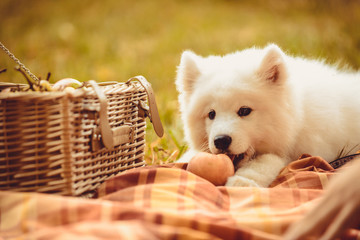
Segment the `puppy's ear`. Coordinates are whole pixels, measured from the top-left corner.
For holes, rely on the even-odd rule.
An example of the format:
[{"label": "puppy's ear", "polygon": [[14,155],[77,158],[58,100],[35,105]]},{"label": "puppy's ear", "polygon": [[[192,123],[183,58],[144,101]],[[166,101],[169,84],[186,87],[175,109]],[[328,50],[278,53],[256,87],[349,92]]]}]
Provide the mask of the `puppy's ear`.
[{"label": "puppy's ear", "polygon": [[181,92],[191,93],[193,89],[193,86],[200,74],[197,61],[201,58],[194,53],[190,51],[186,51],[182,53],[180,64],[178,67],[176,84],[178,89],[180,93]]},{"label": "puppy's ear", "polygon": [[265,52],[266,52],[259,69],[258,73],[260,78],[269,82],[274,83],[282,83],[287,78],[286,69],[283,57],[284,54],[278,46],[274,44],[271,44],[265,48]]}]

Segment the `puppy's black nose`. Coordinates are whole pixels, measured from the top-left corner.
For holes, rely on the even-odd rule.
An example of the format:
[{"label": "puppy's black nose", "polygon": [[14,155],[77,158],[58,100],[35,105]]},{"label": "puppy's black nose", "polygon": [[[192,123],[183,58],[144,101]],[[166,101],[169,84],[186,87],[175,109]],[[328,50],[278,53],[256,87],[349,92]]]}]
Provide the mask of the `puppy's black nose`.
[{"label": "puppy's black nose", "polygon": [[217,149],[224,151],[228,149],[232,141],[232,138],[230,136],[226,135],[219,135],[214,138],[214,144]]}]

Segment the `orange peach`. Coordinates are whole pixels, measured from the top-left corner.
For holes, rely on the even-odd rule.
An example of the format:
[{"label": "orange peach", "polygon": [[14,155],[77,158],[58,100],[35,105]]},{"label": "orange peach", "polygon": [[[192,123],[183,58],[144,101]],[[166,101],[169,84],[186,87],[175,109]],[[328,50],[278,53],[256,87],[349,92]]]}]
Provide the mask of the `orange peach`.
[{"label": "orange peach", "polygon": [[228,156],[224,154],[220,154],[216,155],[204,152],[200,152],[191,159],[188,164],[187,169],[189,171],[209,181],[215,185],[220,186],[226,184],[227,178],[234,175],[234,168],[233,164],[231,160]]}]

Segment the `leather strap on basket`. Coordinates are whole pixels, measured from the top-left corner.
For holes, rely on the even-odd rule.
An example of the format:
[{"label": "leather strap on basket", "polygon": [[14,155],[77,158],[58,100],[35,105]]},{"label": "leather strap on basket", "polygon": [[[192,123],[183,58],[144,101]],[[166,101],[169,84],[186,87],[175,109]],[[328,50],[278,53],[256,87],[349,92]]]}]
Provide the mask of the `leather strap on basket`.
[{"label": "leather strap on basket", "polygon": [[159,137],[162,137],[164,132],[162,124],[159,115],[154,93],[150,83],[145,79],[145,77],[139,75],[131,78],[125,83],[129,83],[130,81],[137,80],[144,88],[147,94],[148,98],[148,103],[150,110],[150,114],[149,118],[153,125],[154,129],[156,133]]},{"label": "leather strap on basket", "polygon": [[100,122],[100,129],[102,141],[104,145],[107,149],[111,149],[118,145],[128,142],[131,142],[133,137],[133,131],[132,126],[124,125],[119,127],[111,128],[109,121],[107,112],[108,106],[107,98],[99,86],[93,79],[87,82],[94,90],[99,100],[100,104],[100,110],[99,114]]},{"label": "leather strap on basket", "polygon": [[[109,121],[107,112],[108,104],[106,96],[101,89],[94,79],[87,82],[94,90],[99,100],[100,104],[100,110],[99,114],[100,120],[100,130],[103,144],[107,149],[111,149],[120,144],[132,141],[134,131],[132,127],[133,126],[125,125],[119,127],[111,128]],[[147,94],[148,98],[148,102],[150,110],[150,114],[149,118],[153,125],[155,131],[158,136],[161,137],[163,136],[163,128],[160,119],[156,103],[154,94],[150,84],[144,77],[140,76],[136,76],[128,80],[126,83],[130,82],[132,80],[138,80],[145,90]]]}]

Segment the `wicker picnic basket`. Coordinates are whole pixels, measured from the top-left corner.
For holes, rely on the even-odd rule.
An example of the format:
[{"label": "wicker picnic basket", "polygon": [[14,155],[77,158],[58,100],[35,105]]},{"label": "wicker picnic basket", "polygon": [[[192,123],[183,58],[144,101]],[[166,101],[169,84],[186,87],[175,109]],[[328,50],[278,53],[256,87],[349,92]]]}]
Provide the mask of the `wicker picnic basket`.
[{"label": "wicker picnic basket", "polygon": [[127,169],[144,166],[146,116],[150,118],[158,135],[162,137],[163,131],[151,86],[143,76],[137,76],[124,83],[113,83],[101,86],[94,81],[87,82],[88,87],[77,89],[73,92],[0,92],[0,190],[31,191],[77,196],[96,189],[107,178]]}]

